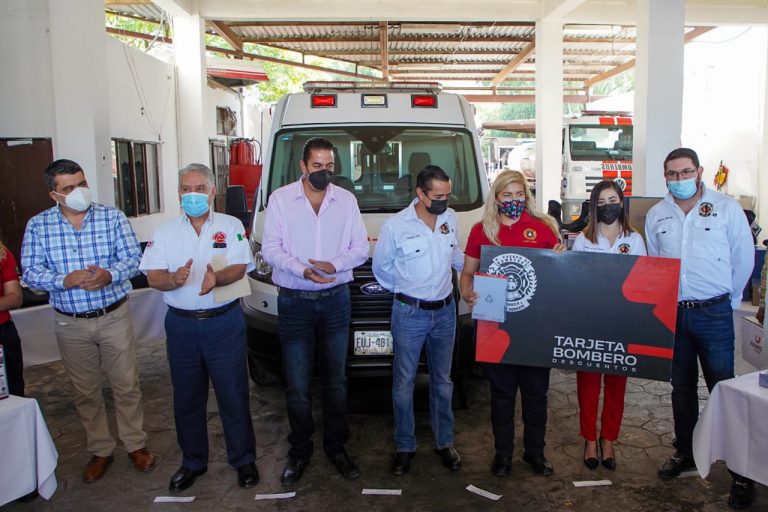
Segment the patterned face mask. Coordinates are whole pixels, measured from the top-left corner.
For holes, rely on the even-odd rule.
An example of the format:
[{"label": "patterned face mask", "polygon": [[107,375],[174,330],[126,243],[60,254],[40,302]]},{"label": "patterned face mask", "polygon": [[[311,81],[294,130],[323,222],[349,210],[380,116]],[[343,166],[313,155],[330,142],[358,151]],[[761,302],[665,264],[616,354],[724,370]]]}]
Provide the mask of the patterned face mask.
[{"label": "patterned face mask", "polygon": [[510,218],[514,220],[520,217],[525,208],[526,200],[512,200],[510,201],[505,201],[500,203],[498,207],[499,213],[505,215]]}]

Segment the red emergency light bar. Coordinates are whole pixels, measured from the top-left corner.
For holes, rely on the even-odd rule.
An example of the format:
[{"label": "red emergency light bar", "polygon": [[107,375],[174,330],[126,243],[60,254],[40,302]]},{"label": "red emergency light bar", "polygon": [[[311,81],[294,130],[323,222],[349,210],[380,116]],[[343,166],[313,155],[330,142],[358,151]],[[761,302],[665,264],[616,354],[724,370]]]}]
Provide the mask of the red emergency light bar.
[{"label": "red emergency light bar", "polygon": [[311,105],[314,109],[316,107],[335,108],[337,105],[337,96],[334,94],[315,94],[311,96]]},{"label": "red emergency light bar", "polygon": [[422,95],[412,94],[411,97],[411,102],[412,108],[437,108],[437,95]]}]

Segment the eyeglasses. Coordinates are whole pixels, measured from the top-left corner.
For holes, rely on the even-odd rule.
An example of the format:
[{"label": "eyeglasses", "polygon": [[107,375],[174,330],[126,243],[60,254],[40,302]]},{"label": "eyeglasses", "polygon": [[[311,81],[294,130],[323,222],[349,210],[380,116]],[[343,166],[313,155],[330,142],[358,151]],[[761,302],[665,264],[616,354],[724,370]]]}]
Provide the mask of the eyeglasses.
[{"label": "eyeglasses", "polygon": [[669,170],[665,171],[664,176],[669,179],[687,179],[693,177],[697,173],[698,169],[696,168],[687,168],[689,169],[684,169],[680,171],[673,171]]}]

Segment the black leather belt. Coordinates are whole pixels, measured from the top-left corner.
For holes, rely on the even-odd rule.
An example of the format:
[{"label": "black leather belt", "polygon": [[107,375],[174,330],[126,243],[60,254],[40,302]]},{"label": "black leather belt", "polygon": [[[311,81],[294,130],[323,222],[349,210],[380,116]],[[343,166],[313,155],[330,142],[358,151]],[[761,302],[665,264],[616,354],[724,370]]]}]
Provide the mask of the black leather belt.
[{"label": "black leather belt", "polygon": [[227,305],[216,308],[200,310],[189,310],[181,309],[170,306],[168,306],[169,311],[170,311],[176,315],[187,318],[202,319],[207,319],[221,316],[238,305],[239,301],[235,300],[227,304]]},{"label": "black leather belt", "polygon": [[451,294],[443,300],[431,301],[426,301],[417,299],[401,293],[396,293],[395,295],[396,299],[406,304],[426,310],[437,310],[452,303],[453,298]]},{"label": "black leather belt", "polygon": [[56,312],[68,316],[75,318],[79,318],[90,319],[97,318],[105,315],[115,310],[127,301],[127,296],[123,297],[114,303],[104,308],[88,311],[80,313],[74,313],[62,311],[56,308],[54,308]]},{"label": "black leather belt", "polygon": [[709,299],[701,300],[690,300],[682,301],[678,302],[678,308],[687,309],[694,309],[706,307],[720,303],[726,301],[730,299],[730,295],[726,293]]},{"label": "black leather belt", "polygon": [[278,291],[280,297],[295,298],[309,300],[317,300],[337,294],[349,286],[345,283],[334,287],[320,290],[315,290],[311,291],[307,290],[297,290],[280,287]]}]

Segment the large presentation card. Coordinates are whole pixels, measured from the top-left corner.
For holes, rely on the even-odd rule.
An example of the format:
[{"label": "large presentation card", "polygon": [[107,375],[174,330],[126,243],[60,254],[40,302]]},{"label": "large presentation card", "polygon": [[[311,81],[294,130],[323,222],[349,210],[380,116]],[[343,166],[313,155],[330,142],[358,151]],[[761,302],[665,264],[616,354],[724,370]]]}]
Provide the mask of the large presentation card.
[{"label": "large presentation card", "polygon": [[505,301],[505,319],[501,322],[477,320],[476,361],[559,368],[631,376],[663,381],[669,380],[675,331],[680,263],[677,259],[568,251],[558,254],[551,250],[490,246],[482,246],[480,269],[483,274],[507,276],[507,284],[504,296],[497,299]]}]

